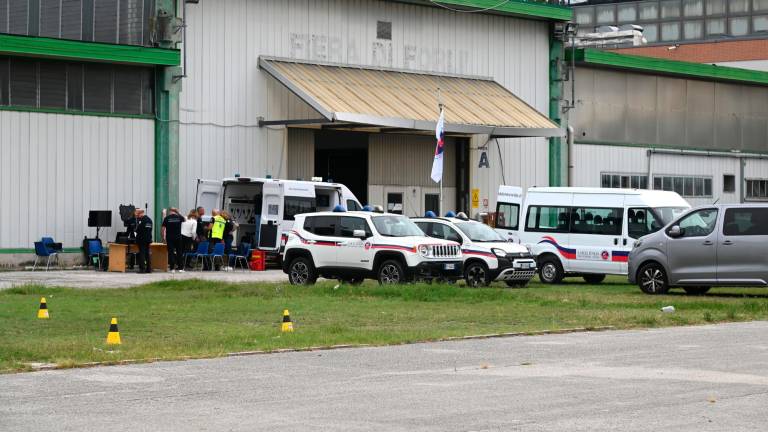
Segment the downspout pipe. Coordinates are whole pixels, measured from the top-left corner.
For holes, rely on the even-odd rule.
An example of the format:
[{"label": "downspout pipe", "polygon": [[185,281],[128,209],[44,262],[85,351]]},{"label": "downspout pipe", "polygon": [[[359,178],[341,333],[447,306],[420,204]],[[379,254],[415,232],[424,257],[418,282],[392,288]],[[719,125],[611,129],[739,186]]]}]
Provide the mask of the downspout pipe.
[{"label": "downspout pipe", "polygon": [[568,168],[567,175],[567,186],[573,186],[573,177],[574,165],[573,158],[575,135],[575,130],[572,125],[568,125],[566,130],[567,132],[566,138],[567,142],[567,164]]}]

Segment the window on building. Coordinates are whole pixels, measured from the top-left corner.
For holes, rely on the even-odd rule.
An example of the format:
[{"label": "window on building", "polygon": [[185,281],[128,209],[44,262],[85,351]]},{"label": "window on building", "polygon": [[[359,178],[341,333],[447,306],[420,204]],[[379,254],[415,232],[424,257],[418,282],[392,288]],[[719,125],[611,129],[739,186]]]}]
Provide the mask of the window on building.
[{"label": "window on building", "polygon": [[23,107],[126,114],[152,114],[154,105],[153,76],[152,68],[90,63],[76,63],[48,60],[39,60],[5,57],[0,56],[0,105]]},{"label": "window on building", "polygon": [[764,179],[746,179],[746,185],[745,198],[749,200],[768,200],[768,180]]},{"label": "window on building", "polygon": [[667,23],[661,23],[661,39],[664,41],[674,41],[680,39],[680,22],[671,22]]},{"label": "window on building", "polygon": [[683,0],[683,15],[687,17],[696,17],[704,15],[704,0]]},{"label": "window on building", "polygon": [[768,235],[768,208],[730,208],[725,211],[723,229],[724,236],[739,236]]},{"label": "window on building", "polygon": [[612,4],[607,6],[598,6],[596,9],[596,22],[599,24],[616,24],[615,8]]},{"label": "window on building", "polygon": [[738,18],[731,18],[728,20],[730,29],[729,34],[733,36],[743,36],[749,34],[749,18],[745,17]]},{"label": "window on building", "polygon": [[387,212],[392,213],[399,214],[403,214],[403,193],[387,193]]},{"label": "window on building", "polygon": [[699,39],[703,38],[704,25],[703,21],[685,21],[683,26],[684,34],[684,38],[688,40],[695,39]]},{"label": "window on building", "polygon": [[517,230],[519,225],[519,213],[520,207],[518,204],[502,203],[498,203],[497,208],[496,227],[498,228],[512,230]]},{"label": "window on building", "polygon": [[28,18],[29,0],[8,0],[8,33],[26,35],[28,34]]},{"label": "window on building", "polygon": [[658,39],[658,26],[655,24],[643,24],[643,35],[649,43],[656,42]]},{"label": "window on building", "polygon": [[82,39],[82,17],[81,0],[61,0],[61,11],[60,24],[61,28],[60,33],[60,38],[80,40]]},{"label": "window on building", "polygon": [[665,0],[661,2],[661,18],[664,19],[676,18],[680,17],[680,0]]},{"label": "window on building", "polygon": [[60,34],[59,22],[61,14],[61,5],[60,0],[39,0],[39,35],[41,36],[58,38]]},{"label": "window on building", "polygon": [[579,7],[574,9],[575,19],[578,24],[583,25],[589,25],[593,24],[593,18],[594,8],[590,7]]},{"label": "window on building", "polygon": [[750,0],[728,0],[728,8],[730,13],[745,13],[749,12],[750,6]]},{"label": "window on building", "polygon": [[706,13],[709,15],[718,15],[725,14],[726,10],[726,0],[706,0]]},{"label": "window on building", "polygon": [[634,4],[618,4],[617,9],[618,21],[624,23],[632,23],[636,22],[637,18],[637,6]]},{"label": "window on building", "polygon": [[768,32],[768,15],[764,15],[762,16],[757,16],[753,17],[753,32]]},{"label": "window on building", "polygon": [[574,234],[621,235],[623,222],[623,209],[619,208],[572,208],[570,216],[571,227],[570,232]]},{"label": "window on building", "polygon": [[296,215],[304,213],[308,213],[315,212],[317,208],[316,203],[314,198],[306,197],[294,197],[286,196],[284,199],[284,220],[294,220]]},{"label": "window on building", "polygon": [[710,19],[706,21],[707,29],[707,35],[718,35],[725,34],[726,30],[725,19]]},{"label": "window on building", "polygon": [[529,206],[526,218],[526,230],[536,232],[566,233],[569,232],[569,209],[565,207],[533,206]]},{"label": "window on building", "polygon": [[425,206],[425,212],[430,211],[434,212],[435,214],[439,214],[439,194],[424,194]]},{"label": "window on building", "polygon": [[606,188],[620,188],[643,189],[648,189],[648,177],[644,174],[634,174],[612,173],[601,173],[601,187]]},{"label": "window on building", "polygon": [[736,190],[736,184],[735,177],[736,176],[727,174],[723,176],[723,192],[726,193],[734,193]]},{"label": "window on building", "polygon": [[753,3],[753,10],[756,11],[768,11],[768,0],[753,0],[752,5]]},{"label": "window on building", "polygon": [[684,197],[712,197],[712,178],[708,177],[690,176],[680,176],[656,175],[653,182],[654,189],[659,190],[673,191]]},{"label": "window on building", "polygon": [[377,21],[377,39],[390,40],[392,39],[392,23],[387,21]]},{"label": "window on building", "polygon": [[657,20],[659,16],[659,8],[657,2],[645,2],[638,5],[640,20]]}]

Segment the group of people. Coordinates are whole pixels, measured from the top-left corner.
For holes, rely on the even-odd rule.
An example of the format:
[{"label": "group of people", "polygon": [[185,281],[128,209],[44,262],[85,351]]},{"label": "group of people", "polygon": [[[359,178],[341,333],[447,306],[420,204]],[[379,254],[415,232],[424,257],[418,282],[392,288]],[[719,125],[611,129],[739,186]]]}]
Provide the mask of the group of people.
[{"label": "group of people", "polygon": [[[161,225],[162,241],[167,244],[169,268],[171,272],[184,272],[186,266],[185,257],[188,252],[195,252],[201,242],[208,242],[209,247],[208,252],[212,252],[216,244],[224,243],[224,253],[227,257],[232,254],[232,246],[238,225],[228,212],[217,209],[213,209],[210,217],[206,217],[204,207],[198,207],[187,214],[186,218],[180,214],[177,208],[170,208]],[[136,209],[134,226],[136,243],[139,249],[137,260],[140,273],[151,273],[149,250],[152,241],[153,223],[150,217],[146,215],[144,209]],[[215,265],[216,270],[220,270],[222,264],[229,270],[227,263],[218,261]],[[204,262],[204,270],[212,270],[211,262]]]}]

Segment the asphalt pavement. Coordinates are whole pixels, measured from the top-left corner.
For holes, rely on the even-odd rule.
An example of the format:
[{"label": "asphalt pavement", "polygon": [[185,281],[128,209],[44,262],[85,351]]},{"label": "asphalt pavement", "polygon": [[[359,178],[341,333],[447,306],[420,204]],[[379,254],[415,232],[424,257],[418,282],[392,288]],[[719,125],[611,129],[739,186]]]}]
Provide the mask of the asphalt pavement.
[{"label": "asphalt pavement", "polygon": [[0,375],[0,430],[5,431],[512,431],[765,431],[768,423],[768,322],[747,323],[632,331],[615,331],[429,343],[376,348],[362,348],[247,356],[216,359]]}]

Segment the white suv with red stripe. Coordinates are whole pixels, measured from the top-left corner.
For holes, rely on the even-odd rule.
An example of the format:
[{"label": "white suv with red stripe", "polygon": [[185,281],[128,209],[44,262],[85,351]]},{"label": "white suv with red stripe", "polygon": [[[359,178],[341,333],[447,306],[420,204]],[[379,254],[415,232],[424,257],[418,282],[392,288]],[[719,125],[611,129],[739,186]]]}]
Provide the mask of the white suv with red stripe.
[{"label": "white suv with red stripe", "polygon": [[442,218],[432,217],[418,218],[412,219],[420,229],[431,237],[450,240],[460,243],[464,260],[465,282],[471,287],[486,286],[493,281],[504,281],[509,287],[524,286],[532,279],[536,272],[537,264],[535,258],[527,247],[520,244],[507,241],[490,227],[477,221],[469,220],[462,212],[456,217],[448,217]]},{"label": "white suv with red stripe", "polygon": [[381,284],[404,283],[415,279],[430,280],[457,280],[463,276],[461,247],[455,242],[427,237],[410,219],[401,215],[356,211],[322,212],[297,215],[293,229],[288,235],[283,258],[283,271],[288,274],[290,283],[296,285],[314,284],[318,277],[338,279],[355,284],[360,283],[366,278],[377,279]]}]

